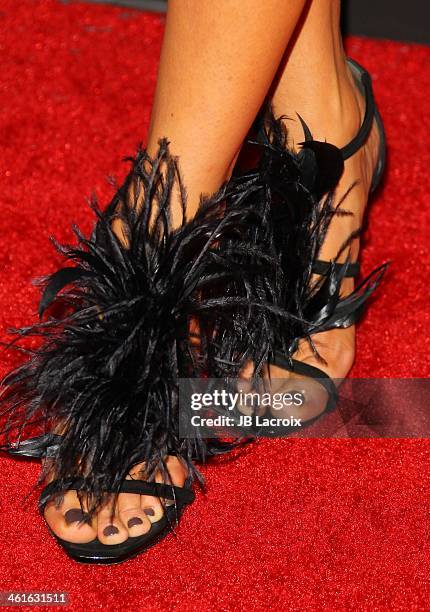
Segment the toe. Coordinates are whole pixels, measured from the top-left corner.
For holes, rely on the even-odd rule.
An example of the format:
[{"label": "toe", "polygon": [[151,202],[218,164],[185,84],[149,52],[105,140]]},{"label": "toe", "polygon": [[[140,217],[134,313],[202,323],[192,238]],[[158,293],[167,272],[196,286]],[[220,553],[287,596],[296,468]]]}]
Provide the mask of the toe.
[{"label": "toe", "polygon": [[81,509],[81,504],[75,491],[68,491],[64,496],[62,504],[57,508],[54,500],[50,501],[46,506],[44,514],[45,519],[52,531],[60,538],[66,541],[76,543],[87,543],[95,539],[97,534],[94,521],[90,521],[84,505]]},{"label": "toe", "polygon": [[121,494],[118,498],[118,506],[119,516],[123,525],[127,526],[128,536],[135,537],[143,535],[149,531],[151,527],[151,523],[141,506],[141,496],[132,494]]},{"label": "toe", "polygon": [[118,514],[117,499],[115,505],[112,501],[108,503],[102,508],[100,510],[97,517],[97,535],[101,543],[108,545],[112,545],[121,543],[128,539],[128,531]]},{"label": "toe", "polygon": [[[155,481],[159,483],[169,482],[181,488],[184,484],[187,476],[187,470],[180,460],[174,456],[168,456],[165,461],[165,469],[167,474],[163,475],[160,471],[156,473]],[[160,520],[164,513],[164,506],[169,506],[175,503],[174,494],[172,498],[166,499],[162,501],[156,497],[146,496],[142,496],[141,501],[142,508],[152,523]]]},{"label": "toe", "polygon": [[141,496],[141,508],[143,513],[147,519],[151,524],[160,520],[164,514],[164,510],[163,506],[158,498],[150,496]]}]

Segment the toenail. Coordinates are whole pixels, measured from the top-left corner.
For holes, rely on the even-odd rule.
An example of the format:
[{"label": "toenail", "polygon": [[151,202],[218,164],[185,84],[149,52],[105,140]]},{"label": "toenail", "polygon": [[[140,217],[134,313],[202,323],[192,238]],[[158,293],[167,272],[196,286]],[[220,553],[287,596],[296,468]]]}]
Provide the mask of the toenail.
[{"label": "toenail", "polygon": [[69,525],[76,522],[88,522],[89,516],[80,509],[76,508],[72,508],[67,511],[64,515],[65,520],[67,525]]},{"label": "toenail", "polygon": [[106,536],[110,536],[115,535],[119,533],[119,529],[116,526],[112,525],[108,525],[108,526],[104,528],[103,533]]},{"label": "toenail", "polygon": [[128,524],[127,522],[129,528],[131,528],[135,526],[140,525],[143,523],[142,519],[138,517],[134,517],[130,519],[129,518]]},{"label": "toenail", "polygon": [[155,514],[155,512],[153,508],[149,507],[145,508],[144,509],[144,513],[148,516],[154,516]]}]

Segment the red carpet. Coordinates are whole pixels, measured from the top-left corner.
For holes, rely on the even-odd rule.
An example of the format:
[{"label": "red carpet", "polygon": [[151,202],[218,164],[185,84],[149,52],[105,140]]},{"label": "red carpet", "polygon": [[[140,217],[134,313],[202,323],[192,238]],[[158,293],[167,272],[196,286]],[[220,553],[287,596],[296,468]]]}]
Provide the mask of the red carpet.
[{"label": "red carpet", "polygon": [[[23,498],[38,475],[38,465],[1,458],[1,590],[70,592],[70,609],[181,610],[429,610],[430,443],[426,440],[283,440],[260,442],[239,459],[205,468],[209,487],[185,515],[176,539],[171,537],[145,555],[118,567],[85,567],[68,560],[47,533],[32,498],[23,507]],[[35,315],[38,293],[29,280],[53,269],[58,262],[47,240],[51,232],[61,239],[71,239],[70,223],[76,221],[88,230],[91,221],[83,199],[94,188],[104,202],[112,192],[104,177],[112,173],[122,178],[127,168],[121,161],[146,134],[164,18],[121,9],[63,3],[46,0],[2,0],[1,10],[0,130],[3,156],[0,163],[1,329],[27,323]],[[373,206],[363,257],[365,271],[385,259],[393,260],[392,271],[358,335],[357,376],[386,377],[427,377],[430,373],[429,309],[430,259],[428,240],[430,221],[430,198],[428,183],[430,116],[428,103],[430,48],[379,41],[351,39],[348,51],[374,74],[376,94],[386,121],[390,151],[389,173],[383,192]],[[10,367],[14,357],[1,353],[1,371]]]}]

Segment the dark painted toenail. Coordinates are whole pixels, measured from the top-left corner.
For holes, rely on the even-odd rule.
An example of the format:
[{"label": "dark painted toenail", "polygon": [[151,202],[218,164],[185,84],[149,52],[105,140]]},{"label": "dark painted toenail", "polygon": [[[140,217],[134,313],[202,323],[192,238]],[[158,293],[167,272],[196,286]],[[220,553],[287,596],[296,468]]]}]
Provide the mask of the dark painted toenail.
[{"label": "dark painted toenail", "polygon": [[127,522],[129,528],[131,528],[135,526],[140,525],[143,523],[142,519],[138,517],[134,517],[130,519],[129,518],[128,524]]},{"label": "dark painted toenail", "polygon": [[154,516],[155,514],[155,512],[153,508],[149,507],[148,508],[144,508],[144,513],[148,516]]},{"label": "dark painted toenail", "polygon": [[67,525],[69,525],[76,522],[88,522],[89,516],[88,518],[88,514],[84,513],[81,509],[76,508],[72,508],[67,511],[64,515],[65,520]]},{"label": "dark painted toenail", "polygon": [[108,526],[104,528],[103,533],[106,536],[110,536],[115,535],[119,533],[119,529],[116,526],[112,525],[108,525]]}]

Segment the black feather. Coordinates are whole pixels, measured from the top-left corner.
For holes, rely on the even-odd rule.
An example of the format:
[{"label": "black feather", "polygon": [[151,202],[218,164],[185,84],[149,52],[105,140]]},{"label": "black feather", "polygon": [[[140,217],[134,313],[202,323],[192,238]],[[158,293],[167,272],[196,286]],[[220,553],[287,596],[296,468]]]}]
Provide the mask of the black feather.
[{"label": "black feather", "polygon": [[[116,493],[132,465],[144,461],[149,480],[163,467],[167,454],[181,455],[192,475],[197,474],[192,460],[228,450],[233,446],[220,441],[180,439],[178,429],[178,378],[205,376],[227,354],[231,363],[223,372],[236,373],[248,357],[259,363],[269,346],[260,333],[257,344],[249,329],[264,309],[255,281],[272,262],[255,246],[251,251],[245,239],[252,227],[259,225],[258,213],[230,204],[226,213],[226,201],[230,197],[228,185],[202,202],[194,220],[186,220],[186,201],[176,161],[169,155],[167,141],[162,140],[155,159],[140,151],[126,180],[105,212],[93,204],[97,222],[91,237],[86,239],[75,227],[78,245],[57,247],[76,267],[64,267],[47,279],[39,310],[40,314],[52,312],[51,306],[58,303],[67,306],[67,312],[17,331],[19,337],[40,337],[41,346],[31,350],[31,358],[5,377],[1,402],[9,448],[19,454],[20,444],[10,444],[11,439],[20,440],[28,425],[43,423],[44,430],[62,434],[50,451],[52,474],[57,480],[57,489],[60,493],[73,478],[84,476],[90,512],[95,511],[106,498],[106,492]],[[179,228],[172,228],[172,196],[175,186],[181,195],[182,221]],[[226,330],[219,348],[212,342],[214,330],[222,322]],[[190,321],[198,320],[199,338],[197,346],[190,334]],[[113,228],[113,222],[121,223],[123,238],[119,239]]]},{"label": "black feather", "polygon": [[[296,351],[300,339],[307,338],[316,333],[339,327],[346,327],[355,322],[363,311],[366,303],[377,287],[387,267],[386,263],[373,272],[348,296],[341,296],[341,288],[347,265],[341,267],[331,266],[329,273],[315,282],[312,270],[313,262],[317,259],[333,216],[350,214],[341,208],[348,193],[341,200],[339,204],[334,205],[334,191],[343,171],[343,159],[339,149],[329,143],[317,142],[312,139],[312,134],[301,117],[305,140],[299,153],[288,147],[288,135],[283,116],[276,119],[270,106],[263,110],[255,126],[256,136],[248,143],[257,150],[257,164],[250,170],[235,173],[235,201],[253,208],[265,222],[249,234],[249,241],[277,262],[272,277],[266,274],[265,278],[270,288],[263,288],[264,300],[273,304],[272,317],[268,308],[264,318],[271,337],[271,353],[280,352],[289,357]],[[354,232],[344,243],[333,263],[345,252],[358,233]]]}]

